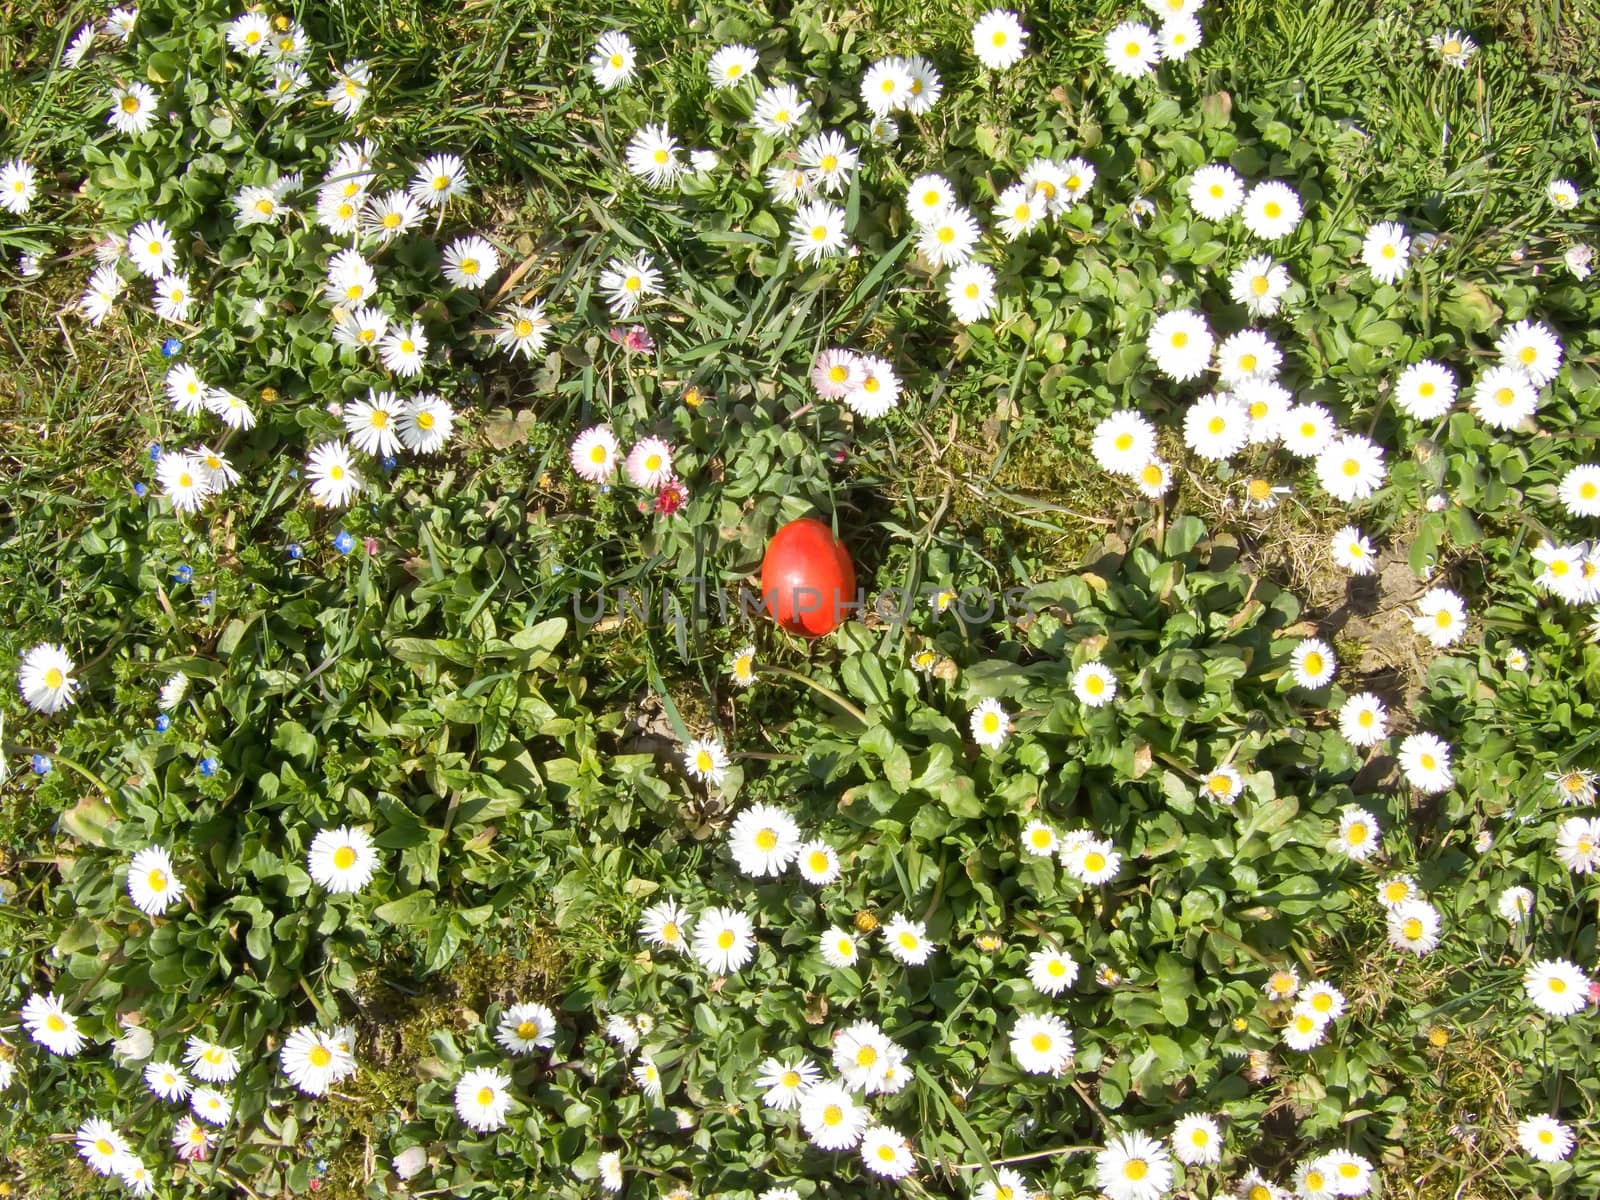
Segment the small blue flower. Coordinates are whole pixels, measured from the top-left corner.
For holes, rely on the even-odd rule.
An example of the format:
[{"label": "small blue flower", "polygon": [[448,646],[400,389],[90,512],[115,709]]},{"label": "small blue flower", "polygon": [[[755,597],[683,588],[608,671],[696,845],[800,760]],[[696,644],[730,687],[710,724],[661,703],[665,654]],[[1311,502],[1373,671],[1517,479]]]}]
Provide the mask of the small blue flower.
[{"label": "small blue flower", "polygon": [[341,530],[334,539],[333,544],[336,550],[342,554],[348,554],[353,550],[355,542],[353,536],[346,531]]},{"label": "small blue flower", "polygon": [[168,714],[162,713],[157,716],[155,723],[155,728],[158,733],[164,733],[170,728],[171,722]]},{"label": "small blue flower", "polygon": [[171,359],[182,353],[183,343],[179,338],[169,337],[162,342],[161,351],[164,358]]},{"label": "small blue flower", "polygon": [[297,468],[290,468],[289,477],[292,480],[298,480],[300,476],[299,469]]},{"label": "small blue flower", "polygon": [[198,599],[199,606],[208,608],[214,603],[215,597],[215,592],[213,588]]},{"label": "small blue flower", "polygon": [[327,1170],[328,1163],[326,1159],[320,1158],[316,1160],[316,1169],[319,1173]]},{"label": "small blue flower", "polygon": [[396,469],[397,465],[397,458],[392,455],[383,455],[380,461],[381,468],[386,472],[390,472]]},{"label": "small blue flower", "polygon": [[288,556],[293,560],[299,561],[303,556],[303,547],[298,543],[290,543],[287,548]]},{"label": "small blue flower", "polygon": [[214,776],[217,770],[218,765],[215,757],[207,756],[200,761],[199,766],[199,771],[202,776],[208,778]]},{"label": "small blue flower", "polygon": [[34,754],[31,759],[31,768],[36,775],[43,776],[49,774],[52,769],[52,762],[50,758],[42,754]]},{"label": "small blue flower", "polygon": [[133,485],[133,492],[136,497],[141,499],[145,497],[147,493],[147,488],[145,484],[141,482],[135,482]]},{"label": "small blue flower", "polygon": [[149,458],[151,462],[158,462],[163,452],[161,444],[157,442],[152,442],[148,451]]},{"label": "small blue flower", "polygon": [[609,485],[602,485],[600,489],[602,494],[609,494],[611,489]]},{"label": "small blue flower", "polygon": [[187,584],[192,580],[193,570],[188,564],[180,564],[174,571],[172,577],[180,583]]},{"label": "small blue flower", "polygon": [[552,574],[561,574],[564,570],[564,565],[558,561],[552,564],[550,569]]}]

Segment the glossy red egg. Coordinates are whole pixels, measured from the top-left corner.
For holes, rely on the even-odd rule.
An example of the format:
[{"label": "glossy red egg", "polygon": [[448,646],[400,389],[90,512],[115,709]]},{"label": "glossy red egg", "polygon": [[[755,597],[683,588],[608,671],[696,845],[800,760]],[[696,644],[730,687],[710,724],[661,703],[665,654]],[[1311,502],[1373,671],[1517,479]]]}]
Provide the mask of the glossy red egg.
[{"label": "glossy red egg", "polygon": [[828,525],[814,518],[801,518],[784,525],[771,537],[762,565],[761,587],[764,604],[775,621],[786,631],[815,639],[829,633],[848,618],[856,598],[855,570],[847,550]]}]

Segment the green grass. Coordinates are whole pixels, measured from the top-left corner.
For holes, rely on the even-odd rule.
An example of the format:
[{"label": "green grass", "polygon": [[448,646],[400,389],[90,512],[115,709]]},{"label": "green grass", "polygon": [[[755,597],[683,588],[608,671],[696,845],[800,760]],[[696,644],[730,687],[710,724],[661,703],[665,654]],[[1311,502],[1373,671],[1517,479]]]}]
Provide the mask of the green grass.
[{"label": "green grass", "polygon": [[[477,187],[465,216],[535,263],[526,278],[569,314],[584,307],[602,262],[624,241],[656,246],[678,266],[674,306],[654,329],[664,353],[638,372],[605,360],[594,330],[567,347],[562,374],[464,351],[470,429],[443,463],[429,466],[378,515],[351,515],[384,540],[394,565],[371,586],[387,605],[421,582],[438,590],[415,616],[424,636],[462,637],[478,619],[564,612],[574,585],[551,583],[552,561],[586,580],[665,577],[687,562],[717,558],[729,580],[757,566],[760,536],[784,497],[763,494],[715,513],[690,546],[653,543],[619,504],[600,505],[564,471],[565,437],[611,403],[650,413],[679,413],[682,389],[697,382],[723,402],[692,433],[709,469],[748,451],[738,406],[764,426],[804,387],[792,366],[802,349],[838,341],[892,352],[924,372],[905,418],[869,448],[818,415],[803,457],[768,446],[772,471],[794,465],[791,496],[841,516],[865,576],[1009,584],[1052,579],[1083,563],[1107,535],[1130,537],[1143,516],[1087,457],[1088,431],[1114,398],[1080,383],[1140,332],[1121,327],[1111,302],[1087,301],[1088,331],[1069,330],[1074,300],[1058,285],[1006,330],[953,337],[937,297],[906,292],[871,267],[905,233],[899,214],[870,215],[861,260],[809,294],[735,237],[754,213],[732,185],[668,206],[619,178],[620,147],[647,118],[695,128],[715,109],[703,72],[704,48],[733,37],[813,63],[834,104],[863,65],[881,54],[938,45],[949,96],[941,115],[953,137],[909,129],[897,171],[970,170],[979,137],[1017,164],[1037,153],[1099,152],[1156,196],[1171,184],[1154,132],[1118,144],[1107,99],[1082,82],[1100,56],[1099,33],[1133,6],[1108,0],[1048,6],[1028,15],[1040,52],[1004,81],[983,88],[961,47],[977,7],[911,2],[723,7],[714,21],[686,3],[353,3],[303,5],[298,15],[335,58],[361,54],[377,72],[372,135],[402,156],[449,148],[472,161]],[[273,603],[333,596],[281,646],[286,671],[328,670],[320,698],[402,689],[395,681],[333,671],[337,661],[386,662],[331,553],[315,578],[288,584],[280,553],[287,540],[324,541],[337,525],[269,497],[210,526],[145,534],[126,499],[131,479],[147,477],[146,447],[169,427],[148,331],[120,321],[96,337],[72,313],[99,214],[75,189],[77,148],[99,100],[84,81],[48,66],[89,8],[49,3],[0,13],[0,158],[21,153],[52,164],[50,196],[27,221],[0,223],[0,584],[14,628],[105,646],[128,713],[99,711],[106,740],[136,727],[163,660],[191,642],[211,653],[224,631],[169,582],[173,562],[193,560],[218,589],[218,610],[243,611],[254,583],[277,580]],[[1272,145],[1271,174],[1299,174],[1353,224],[1388,217],[1446,235],[1442,262],[1460,284],[1497,285],[1521,246],[1556,267],[1551,239],[1524,215],[1552,175],[1600,175],[1592,129],[1600,39],[1589,4],[1241,0],[1206,12],[1209,45],[1179,76],[1187,99],[1225,94],[1241,140]],[[594,826],[573,834],[569,905],[544,897],[511,905],[440,974],[428,973],[425,935],[398,942],[394,973],[360,979],[372,1070],[327,1113],[338,1139],[324,1196],[364,1195],[367,1162],[415,1109],[415,1067],[438,1028],[466,1035],[489,1002],[601,986],[600,971],[636,951],[619,879],[652,866],[649,850],[629,844],[625,862],[594,867],[623,835],[607,799],[585,799]],[[815,728],[805,688],[776,681],[737,707],[722,672],[744,629],[704,629],[678,646],[667,632],[628,625],[585,641],[580,683],[597,728],[538,742],[541,755],[611,757],[628,748],[624,716],[661,696],[675,716],[651,710],[655,728],[736,720],[781,757]],[[19,868],[20,890],[0,912],[0,948],[31,961],[45,944],[15,913],[48,910],[69,841],[53,824],[82,788],[61,767],[45,786],[14,780],[0,809],[0,875]],[[1491,1037],[1469,1029],[1429,1060],[1453,1102],[1414,1114],[1408,1136],[1439,1145],[1465,1113],[1503,1107],[1505,1064]],[[1193,507],[1243,539],[1259,564],[1285,578],[1283,546],[1318,542],[1343,516],[1313,499],[1256,522],[1221,504],[1227,481]],[[578,80],[595,34],[626,26],[658,82],[603,101]],[[1394,1191],[1424,1197],[1509,1195],[1510,1185],[1476,1159],[1425,1166]],[[1466,71],[1404,69],[1428,34],[1447,25],[1466,27],[1484,48]],[[694,844],[699,816],[611,779],[606,783],[672,846]],[[551,831],[532,825],[480,833],[495,888],[521,888],[514,865]],[[826,674],[839,655],[785,643],[764,629],[754,636],[776,664]],[[70,1148],[36,1141],[7,1150],[18,1178],[48,1179]],[[1078,245],[1036,252],[1023,268],[1052,274],[1102,251],[1086,233]],[[41,285],[18,285],[11,267],[25,248],[57,256]],[[958,181],[980,210],[1011,175],[998,167]],[[349,739],[338,762],[355,774],[362,750],[349,717],[317,735]],[[151,774],[151,762],[125,758],[106,777],[114,788]],[[1149,390],[1122,394],[1171,418],[1175,399]],[[1379,964],[1356,963],[1387,1005]],[[831,475],[823,445],[849,450]],[[176,794],[178,763],[155,763]],[[1593,236],[1577,219],[1557,231]]]}]

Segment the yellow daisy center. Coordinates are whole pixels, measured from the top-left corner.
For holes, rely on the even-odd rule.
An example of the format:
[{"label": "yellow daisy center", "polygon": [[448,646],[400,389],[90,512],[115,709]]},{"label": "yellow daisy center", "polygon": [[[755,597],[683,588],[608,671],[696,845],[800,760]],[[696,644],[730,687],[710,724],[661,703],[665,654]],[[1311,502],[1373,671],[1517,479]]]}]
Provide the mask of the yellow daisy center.
[{"label": "yellow daisy center", "polygon": [[346,846],[340,846],[333,855],[333,863],[337,870],[349,870],[356,863],[357,855],[353,848]]},{"label": "yellow daisy center", "polygon": [[1423,924],[1418,918],[1409,918],[1404,921],[1402,929],[1403,936],[1410,941],[1420,939],[1423,933]]},{"label": "yellow daisy center", "polygon": [[1142,1180],[1148,1173],[1148,1165],[1145,1159],[1134,1158],[1124,1164],[1123,1172],[1126,1178],[1136,1182]]},{"label": "yellow daisy center", "polygon": [[516,1028],[516,1034],[519,1039],[526,1040],[531,1040],[537,1037],[539,1033],[539,1028],[536,1022],[530,1021],[522,1021]]},{"label": "yellow daisy center", "polygon": [[723,930],[718,935],[716,941],[718,948],[726,951],[732,949],[736,940],[735,934],[730,930]]},{"label": "yellow daisy center", "polygon": [[312,1048],[308,1056],[308,1060],[313,1067],[324,1068],[332,1062],[332,1055],[326,1047],[318,1045]]},{"label": "yellow daisy center", "polygon": [[1035,1052],[1043,1053],[1049,1050],[1052,1044],[1051,1038],[1047,1034],[1040,1032],[1033,1035],[1030,1041],[1030,1045]]},{"label": "yellow daisy center", "polygon": [[776,832],[771,829],[765,828],[758,832],[755,838],[755,842],[758,848],[764,851],[770,851],[775,848],[779,840]]},{"label": "yellow daisy center", "polygon": [[47,687],[51,689],[57,689],[63,686],[65,681],[65,677],[63,673],[59,668],[51,667],[44,673],[44,681]]},{"label": "yellow daisy center", "polygon": [[1106,857],[1098,851],[1089,851],[1084,858],[1084,868],[1091,873],[1096,873],[1104,869],[1106,865]]},{"label": "yellow daisy center", "polygon": [[1282,207],[1276,202],[1272,201],[1268,201],[1263,208],[1264,215],[1271,219],[1275,219],[1282,215]]}]

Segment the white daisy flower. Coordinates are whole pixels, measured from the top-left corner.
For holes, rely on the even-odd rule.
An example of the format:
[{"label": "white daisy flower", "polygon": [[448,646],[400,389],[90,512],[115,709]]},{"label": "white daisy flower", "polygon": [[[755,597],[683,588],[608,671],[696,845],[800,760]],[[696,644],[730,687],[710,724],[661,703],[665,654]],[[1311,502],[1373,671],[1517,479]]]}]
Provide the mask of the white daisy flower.
[{"label": "white daisy flower", "polygon": [[1591,981],[1579,967],[1566,960],[1538,960],[1528,967],[1524,975],[1524,990],[1529,1000],[1544,1013],[1559,1018],[1569,1017],[1585,1010],[1588,1006]]},{"label": "white daisy flower", "polygon": [[847,243],[845,209],[823,199],[800,205],[791,222],[791,242],[800,263],[814,263],[843,254]]},{"label": "white daisy flower", "polygon": [[67,1010],[62,999],[53,993],[42,995],[34,993],[25,1001],[20,1011],[21,1024],[33,1041],[52,1053],[65,1057],[74,1057],[82,1049],[87,1039],[79,1030],[76,1016]]},{"label": "white daisy flower", "polygon": [[1557,830],[1556,860],[1574,874],[1581,875],[1590,873],[1600,867],[1600,819],[1579,817],[1571,817],[1562,821]]},{"label": "white daisy flower", "polygon": [[416,170],[409,186],[409,196],[427,208],[442,208],[451,200],[466,193],[470,186],[468,173],[462,160],[454,154],[439,154],[428,157]]},{"label": "white daisy flower", "polygon": [[684,953],[687,949],[687,938],[686,931],[693,918],[676,900],[669,899],[649,907],[642,913],[638,933],[647,943],[658,948]]},{"label": "white daisy flower", "polygon": [[831,1151],[852,1149],[859,1143],[865,1131],[869,1118],[867,1110],[855,1102],[843,1085],[831,1081],[818,1083],[806,1089],[801,1095],[799,1106],[800,1124],[810,1140],[820,1149]]},{"label": "white daisy flower", "polygon": [[1331,441],[1316,458],[1315,469],[1319,483],[1334,499],[1347,503],[1368,499],[1382,484],[1386,475],[1382,449],[1365,437],[1358,434],[1348,434]]},{"label": "white daisy flower", "polygon": [[1271,338],[1259,330],[1246,329],[1237,332],[1222,341],[1216,348],[1216,359],[1220,380],[1231,388],[1250,379],[1274,379],[1282,361],[1282,354]]},{"label": "white daisy flower", "polygon": [[845,190],[858,164],[858,154],[839,132],[828,130],[812,135],[803,141],[797,151],[799,165],[808,171],[814,185],[824,193],[837,193]]},{"label": "white daisy flower", "polygon": [[1316,458],[1329,446],[1337,432],[1337,425],[1326,409],[1319,404],[1297,404],[1283,413],[1278,425],[1278,437],[1290,453],[1302,458]]},{"label": "white daisy flower", "polygon": [[307,869],[314,882],[328,891],[337,894],[352,894],[363,890],[371,880],[378,867],[378,858],[375,845],[369,833],[358,827],[342,827],[320,830],[313,839],[307,854]]},{"label": "white daisy flower", "polygon": [[50,643],[40,643],[25,653],[19,663],[18,686],[22,697],[29,707],[39,712],[52,714],[75,703],[75,692],[82,682],[72,677],[75,665],[62,646]]},{"label": "white daisy flower", "polygon": [[1378,744],[1387,734],[1387,716],[1385,708],[1380,699],[1371,693],[1362,692],[1349,697],[1339,709],[1340,734],[1354,746],[1365,748]]},{"label": "white daisy flower", "polygon": [[186,1040],[184,1061],[196,1078],[207,1083],[224,1083],[233,1080],[239,1073],[241,1065],[237,1052],[231,1047],[210,1041],[197,1035],[190,1035]]},{"label": "white daisy flower", "polygon": [[1022,831],[1021,838],[1022,849],[1028,854],[1041,857],[1053,857],[1059,848],[1059,839],[1053,827],[1042,820],[1034,819],[1027,822]]},{"label": "white daisy flower", "polygon": [[510,358],[524,357],[530,359],[544,350],[551,327],[543,302],[535,301],[526,305],[511,305],[504,316],[503,323],[494,335],[495,344],[507,351]]},{"label": "white daisy flower", "polygon": [[211,492],[210,476],[191,455],[180,452],[163,453],[156,466],[157,478],[167,498],[177,512],[196,512]]},{"label": "white daisy flower", "polygon": [[[1248,259],[1232,272],[1229,278],[1230,295],[1234,302],[1243,304],[1253,316],[1270,316],[1277,312],[1282,297],[1290,285],[1288,270],[1269,255],[1257,255]],[[1223,190],[1224,185],[1218,181],[1201,186]]]},{"label": "white daisy flower", "polygon": [[325,93],[325,98],[335,113],[347,119],[353,119],[364,103],[369,94],[371,77],[367,64],[361,60],[352,60],[343,64]]},{"label": "white daisy flower", "polygon": [[1467,622],[1464,602],[1460,596],[1445,588],[1431,588],[1419,599],[1417,613],[1412,619],[1413,629],[1437,648],[1444,648],[1458,640],[1466,631]]},{"label": "white daisy flower", "polygon": [[600,36],[589,59],[589,66],[597,84],[603,90],[610,91],[626,85],[633,79],[636,59],[636,51],[629,38],[621,32],[612,30]]},{"label": "white daisy flower", "polygon": [[124,135],[135,136],[146,131],[154,121],[159,101],[157,94],[147,85],[141,82],[132,82],[125,87],[113,86],[110,92],[112,107],[107,121],[116,131]]},{"label": "white daisy flower", "polygon": [[385,368],[404,379],[418,376],[423,368],[429,342],[421,322],[414,319],[408,325],[394,324],[386,333],[379,346],[379,353]]},{"label": "white daisy flower", "polygon": [[170,856],[162,846],[152,846],[141,850],[134,855],[129,865],[126,884],[130,897],[137,908],[148,915],[159,915],[181,898],[185,887],[177,880]]},{"label": "white daisy flower", "polygon": [[1362,259],[1375,280],[1384,284],[1394,284],[1405,274],[1408,265],[1411,239],[1405,235],[1404,227],[1392,222],[1380,222],[1369,227],[1362,247]]},{"label": "white daisy flower", "polygon": [[898,911],[881,927],[885,945],[891,955],[905,965],[917,966],[926,963],[936,947],[928,940],[924,922],[910,920]]},{"label": "white daisy flower", "polygon": [[716,975],[729,975],[741,969],[754,957],[757,943],[750,919],[742,913],[730,909],[715,907],[701,912],[696,919],[691,944],[691,954],[703,968]]},{"label": "white daisy flower", "polygon": [[1192,452],[1208,461],[1224,461],[1243,449],[1249,440],[1251,423],[1245,406],[1226,392],[1206,395],[1190,405],[1185,415],[1184,428],[1185,443]]},{"label": "white daisy flower", "polygon": [[1451,767],[1451,747],[1444,741],[1431,733],[1419,732],[1407,736],[1401,743],[1397,755],[1399,763],[1409,783],[1424,794],[1447,791],[1454,783]]},{"label": "white daisy flower", "polygon": [[759,66],[759,56],[755,50],[741,44],[723,46],[711,56],[708,66],[710,80],[714,89],[725,90],[740,86],[753,78]]},{"label": "white daisy flower", "polygon": [[1277,240],[1293,232],[1298,225],[1302,215],[1302,205],[1297,193],[1286,184],[1275,180],[1256,184],[1246,196],[1242,208],[1242,220],[1251,234],[1263,240]]},{"label": "white daisy flower", "polygon": [[686,771],[694,778],[718,787],[722,782],[730,760],[720,741],[715,738],[693,739],[685,748],[684,759]]},{"label": "white daisy flower", "polygon": [[1519,1120],[1516,1127],[1517,1140],[1524,1152],[1537,1161],[1545,1163],[1555,1163],[1563,1160],[1569,1156],[1575,1143],[1574,1135],[1569,1127],[1547,1116],[1536,1116]]},{"label": "white daisy flower", "polygon": [[547,1005],[531,1002],[516,1003],[503,1010],[496,1027],[495,1040],[509,1054],[516,1056],[530,1054],[539,1049],[552,1048],[558,1026],[553,1012]]},{"label": "white daisy flower", "polygon": [[1106,1147],[1096,1155],[1096,1184],[1109,1200],[1156,1200],[1171,1188],[1174,1174],[1171,1159],[1165,1147],[1140,1131],[1110,1137]]},{"label": "white daisy flower", "polygon": [[1149,27],[1141,23],[1129,21],[1118,25],[1108,32],[1104,40],[1105,61],[1115,75],[1125,79],[1139,78],[1152,72],[1162,59],[1162,42]]},{"label": "white daisy flower", "polygon": [[859,1150],[860,1156],[867,1169],[874,1174],[891,1179],[903,1178],[913,1173],[915,1162],[909,1143],[905,1136],[893,1128],[885,1126],[873,1126],[864,1131]]},{"label": "white daisy flower", "polygon": [[1074,672],[1069,683],[1076,698],[1087,707],[1098,708],[1110,703],[1117,694],[1118,686],[1115,674],[1101,662],[1092,661],[1082,664]]},{"label": "white daisy flower", "polygon": [[627,147],[625,155],[629,172],[641,178],[651,187],[664,188],[672,184],[684,170],[684,165],[678,154],[678,144],[670,134],[665,123],[643,126],[634,134]]},{"label": "white daisy flower", "polygon": [[397,424],[405,404],[394,392],[369,389],[367,399],[345,403],[341,414],[352,444],[361,452],[376,457],[398,454],[401,445],[397,432]]},{"label": "white daisy flower", "polygon": [[852,968],[860,958],[860,946],[854,934],[838,926],[831,926],[819,938],[818,949],[823,961],[830,967],[836,969]]},{"label": "white daisy flower", "polygon": [[484,287],[500,268],[498,253],[490,243],[480,236],[473,235],[453,240],[442,255],[444,275],[451,284],[460,288],[474,290]]},{"label": "white daisy flower", "polygon": [[988,318],[996,306],[995,281],[993,269],[984,263],[970,262],[953,270],[946,279],[944,291],[953,316],[964,325]]},{"label": "white daisy flower", "polygon": [[1154,426],[1142,415],[1132,410],[1122,410],[1112,414],[1098,423],[1091,438],[1091,454],[1102,469],[1115,474],[1134,475],[1155,455],[1156,433]]},{"label": "white daisy flower", "polygon": [[1082,884],[1096,886],[1114,879],[1120,870],[1121,858],[1108,840],[1091,837],[1067,839],[1063,841],[1062,860],[1064,869]]},{"label": "white daisy flower", "polygon": [[769,86],[756,101],[751,122],[759,132],[775,138],[789,135],[798,130],[810,106],[809,102],[801,98],[797,89],[790,84]]},{"label": "white daisy flower", "polygon": [[192,1090],[192,1085],[187,1076],[177,1067],[168,1061],[148,1063],[143,1070],[143,1077],[149,1091],[158,1098],[165,1101],[184,1101]]},{"label": "white daisy flower", "polygon": [[435,393],[418,393],[400,408],[395,427],[400,441],[407,451],[416,454],[431,454],[439,452],[452,436],[456,413],[448,402]]},{"label": "white daisy flower", "polygon": [[662,275],[647,252],[640,251],[630,259],[612,258],[600,275],[598,284],[613,315],[621,319],[631,318],[638,309],[642,301],[661,292]]},{"label": "white daisy flower", "polygon": [[1547,197],[1552,206],[1559,211],[1568,212],[1576,208],[1580,200],[1580,193],[1574,184],[1569,180],[1557,178],[1552,180],[1547,187]]},{"label": "white daisy flower", "polygon": [[1546,324],[1522,319],[1506,329],[1497,340],[1496,348],[1503,366],[1522,370],[1536,387],[1542,387],[1552,382],[1558,373],[1564,353],[1561,342]]},{"label": "white daisy flower", "polygon": [[1281,1031],[1280,1036],[1284,1044],[1290,1049],[1306,1053],[1322,1044],[1326,1040],[1329,1024],[1307,1006],[1297,1003],[1291,1011],[1288,1022]]},{"label": "white daisy flower", "polygon": [[1196,378],[1210,367],[1214,340],[1203,316],[1187,309],[1163,313],[1154,321],[1147,339],[1148,350],[1158,370],[1168,378],[1178,382],[1185,382]]},{"label": "white daisy flower", "polygon": [[355,249],[345,249],[333,254],[328,264],[324,295],[331,305],[359,306],[376,294],[377,288],[376,277],[369,263]]},{"label": "white daisy flower", "polygon": [[465,1072],[458,1081],[454,1091],[455,1108],[460,1119],[471,1128],[480,1133],[492,1132],[503,1127],[512,1099],[510,1093],[511,1077],[503,1071],[492,1068],[475,1068]]},{"label": "white daisy flower", "polygon": [[1222,1146],[1222,1134],[1215,1117],[1203,1114],[1189,1114],[1176,1121],[1171,1137],[1173,1155],[1181,1162],[1188,1165],[1210,1165],[1220,1161]]},{"label": "white daisy flower", "polygon": [[[1207,220],[1220,221],[1231,217],[1242,205],[1245,193],[1244,182],[1232,168],[1222,164],[1212,164],[1201,168],[1192,176],[1187,189],[1187,197],[1196,214]],[[1247,261],[1246,267],[1260,262],[1266,255]]]},{"label": "white daisy flower", "polygon": [[966,209],[953,204],[947,206],[920,228],[916,247],[924,259],[935,268],[957,267],[971,260],[981,231],[976,221]]},{"label": "white daisy flower", "polygon": [[1339,851],[1354,861],[1365,861],[1380,849],[1381,830],[1376,820],[1366,811],[1355,806],[1346,806],[1341,814],[1338,830],[1337,843]]},{"label": "white daisy flower", "polygon": [[999,702],[993,699],[984,699],[971,711],[970,725],[973,738],[979,745],[994,749],[1004,744],[1012,726],[1011,718]]},{"label": "white daisy flower", "polygon": [[912,221],[920,228],[934,221],[956,202],[955,190],[948,180],[938,174],[924,174],[913,179],[907,190],[907,208]]},{"label": "white daisy flower", "polygon": [[741,873],[751,877],[780,876],[795,859],[799,851],[801,836],[798,825],[787,812],[774,806],[758,803],[741,813],[730,826],[728,837],[729,849]]},{"label": "white daisy flower", "polygon": [[888,360],[873,356],[861,356],[859,362],[863,375],[860,385],[845,395],[842,402],[856,415],[870,419],[880,418],[896,407],[902,384]]},{"label": "white daisy flower", "polygon": [[1203,43],[1203,33],[1200,24],[1194,17],[1186,14],[1167,18],[1159,29],[1160,50],[1162,59],[1168,61],[1182,61]]},{"label": "white daisy flower", "polygon": [[1568,515],[1576,517],[1589,517],[1600,516],[1600,464],[1582,464],[1567,471],[1559,484],[1559,498]]},{"label": "white daisy flower", "polygon": [[340,508],[347,506],[363,483],[361,477],[354,467],[348,448],[342,442],[323,442],[313,448],[308,455],[306,474],[313,500],[318,506]]},{"label": "white daisy flower", "polygon": [[1297,644],[1291,655],[1291,670],[1296,684],[1302,688],[1317,689],[1331,682],[1335,674],[1337,663],[1332,649],[1320,639],[1306,638]]},{"label": "white daisy flower", "polygon": [[426,212],[422,205],[405,191],[394,189],[382,195],[370,198],[362,210],[360,221],[363,234],[378,239],[380,244],[386,244],[417,227],[425,220]]},{"label": "white daisy flower", "polygon": [[1006,10],[989,10],[973,25],[971,36],[973,52],[983,66],[992,70],[1004,70],[1016,64],[1025,55],[1028,32],[1021,24],[1016,14]]},{"label": "white daisy flower", "polygon": [[[569,452],[569,460],[575,473],[581,478],[594,483],[605,483],[613,476],[620,463],[619,447],[615,437],[608,427],[597,425],[580,432],[574,439]],[[707,758],[708,765],[715,761]],[[695,764],[691,761],[691,772]]]},{"label": "white daisy flower", "polygon": [[1449,368],[1433,360],[1425,360],[1406,367],[1395,381],[1392,401],[1403,415],[1418,420],[1433,420],[1444,415],[1453,406],[1457,392],[1455,376]]},{"label": "white daisy flower", "polygon": [[1513,886],[1503,890],[1497,900],[1497,911],[1502,918],[1514,925],[1519,924],[1532,913],[1535,903],[1535,897],[1530,889],[1520,886]]},{"label": "white daisy flower", "polygon": [[806,842],[799,847],[796,857],[797,868],[804,881],[814,886],[825,886],[834,882],[840,877],[842,867],[837,851],[825,841],[819,839]]},{"label": "white daisy flower", "polygon": [[1055,996],[1072,986],[1079,974],[1079,967],[1070,954],[1055,948],[1048,948],[1032,953],[1029,958],[1028,973],[1029,982],[1037,990],[1046,995]]},{"label": "white daisy flower", "polygon": [[1485,370],[1474,383],[1471,410],[1485,424],[1499,430],[1514,430],[1537,413],[1539,405],[1538,389],[1529,376],[1518,367],[1500,366]]}]

